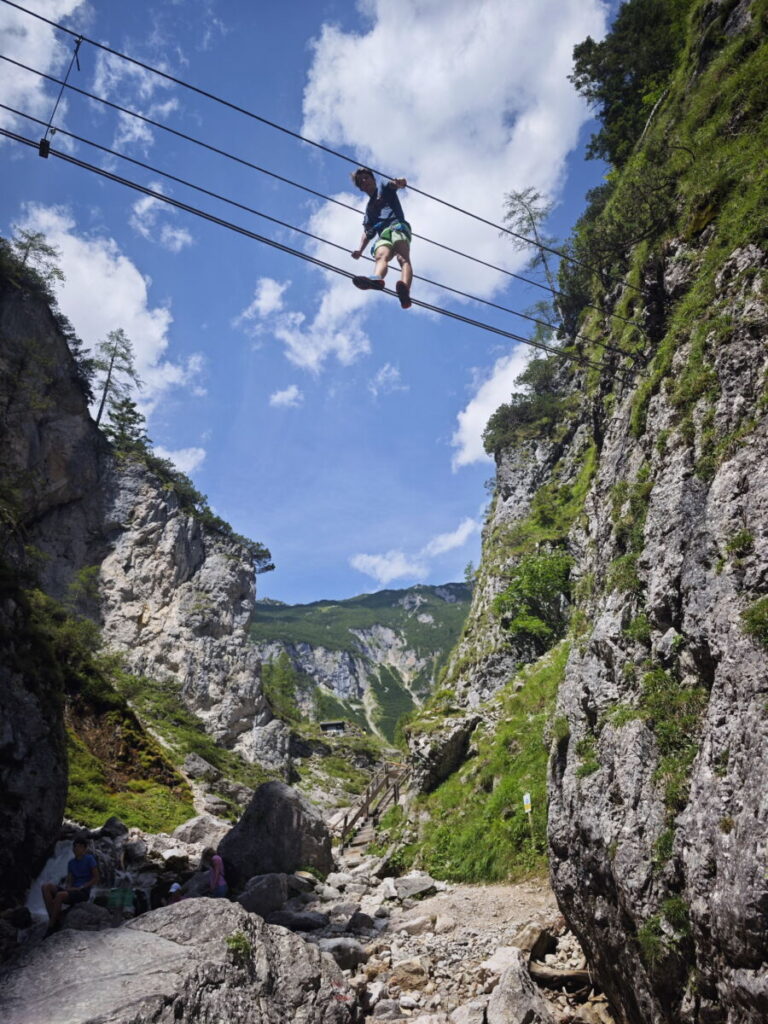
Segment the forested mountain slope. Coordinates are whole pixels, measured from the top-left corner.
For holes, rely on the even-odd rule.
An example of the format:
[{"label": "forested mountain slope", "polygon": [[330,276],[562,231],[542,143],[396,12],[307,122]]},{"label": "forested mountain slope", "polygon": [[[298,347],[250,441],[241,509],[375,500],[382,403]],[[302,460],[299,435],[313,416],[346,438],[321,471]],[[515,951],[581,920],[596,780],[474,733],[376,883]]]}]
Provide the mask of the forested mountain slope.
[{"label": "forested mountain slope", "polygon": [[[249,633],[262,659],[267,689],[272,675],[280,671],[291,674],[291,697],[305,716],[317,720],[337,717],[348,718],[392,741],[398,721],[413,711],[434,689],[440,670],[463,625],[469,606],[471,587],[456,583],[439,586],[418,585],[404,590],[385,590],[340,601],[320,601],[305,605],[287,605],[268,601],[258,602]],[[280,662],[281,656],[291,663],[287,666]]]}]

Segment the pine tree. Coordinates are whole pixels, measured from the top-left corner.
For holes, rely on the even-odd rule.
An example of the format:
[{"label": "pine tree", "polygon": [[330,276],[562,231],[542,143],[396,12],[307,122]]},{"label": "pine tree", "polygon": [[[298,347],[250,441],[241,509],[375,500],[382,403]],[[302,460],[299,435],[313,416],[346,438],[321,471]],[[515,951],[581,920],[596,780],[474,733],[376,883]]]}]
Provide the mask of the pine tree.
[{"label": "pine tree", "polygon": [[54,280],[64,282],[65,276],[57,262],[61,257],[61,251],[47,243],[45,234],[41,232],[31,232],[20,228],[12,240],[12,249],[23,267],[31,267],[45,284],[50,285]]},{"label": "pine tree", "polygon": [[100,424],[106,406],[116,404],[130,395],[132,386],[140,388],[142,383],[135,368],[132,344],[121,327],[108,333],[107,339],[100,342],[97,347],[98,355],[95,361],[96,371],[102,375],[99,384],[101,391],[100,402],[95,424]]},{"label": "pine tree", "polygon": [[[558,240],[543,233],[543,226],[552,213],[553,203],[547,202],[537,190],[530,186],[521,191],[511,191],[504,196],[505,211],[504,224],[513,232],[533,239],[536,244],[532,246],[523,239],[512,238],[512,245],[519,250],[530,249],[531,254],[525,268],[532,271],[542,271],[553,296],[551,300],[537,303],[526,312],[551,322],[556,334],[560,334],[562,316],[555,294],[557,290],[556,270],[553,266],[553,254],[541,246],[553,248]],[[548,340],[548,328],[538,325],[534,335],[535,340]]]},{"label": "pine tree", "polygon": [[126,397],[110,403],[109,420],[103,431],[119,453],[124,454],[147,454],[152,444],[146,433],[146,419],[132,399]]}]

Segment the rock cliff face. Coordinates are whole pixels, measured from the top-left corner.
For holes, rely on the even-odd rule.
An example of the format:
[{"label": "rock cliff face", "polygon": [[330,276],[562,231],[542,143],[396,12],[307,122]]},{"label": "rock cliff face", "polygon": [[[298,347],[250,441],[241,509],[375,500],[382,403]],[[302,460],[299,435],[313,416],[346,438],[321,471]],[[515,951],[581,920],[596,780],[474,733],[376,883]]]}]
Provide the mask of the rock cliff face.
[{"label": "rock cliff face", "polygon": [[[758,185],[762,152],[750,148],[750,133],[765,136],[765,105],[751,106],[738,76],[766,59],[766,7],[746,2],[691,5],[680,64],[646,137],[615,186],[616,204],[640,194],[653,174],[657,196],[667,188],[670,207],[641,245],[625,250],[630,285],[612,284],[597,300],[609,310],[631,315],[645,327],[641,338],[612,317],[582,316],[581,337],[595,343],[574,349],[607,367],[601,372],[574,367],[557,382],[563,422],[530,429],[497,450],[497,490],[486,528],[483,560],[468,627],[448,666],[457,708],[471,709],[511,677],[517,664],[537,657],[492,605],[522,561],[556,548],[571,558],[569,587],[561,595],[570,612],[571,651],[552,724],[548,835],[552,882],[562,911],[578,936],[621,1024],[757,1024],[768,1019],[768,882],[768,801],[762,781],[768,775],[768,425],[765,396],[768,367],[768,263],[764,187]],[[743,171],[738,183],[714,185],[715,169],[738,153]],[[612,363],[605,344],[633,351],[633,356]],[[669,140],[689,146],[687,159],[678,161]]]},{"label": "rock cliff face", "polygon": [[181,682],[184,701],[204,721],[209,732],[226,746],[237,746],[246,756],[254,754],[253,729],[267,724],[272,717],[261,694],[259,682],[259,656],[247,636],[255,601],[254,571],[246,549],[235,540],[206,529],[199,520],[183,512],[174,496],[163,491],[155,477],[140,463],[125,463],[114,468],[103,525],[109,548],[100,566],[99,586],[104,635],[110,645],[123,652],[131,671],[160,680],[171,678]]},{"label": "rock cliff face", "polygon": [[[768,1013],[768,984],[764,941],[768,896],[765,878],[768,805],[762,786],[753,784],[768,772],[768,736],[765,716],[768,669],[765,646],[746,632],[742,614],[768,586],[768,424],[763,413],[710,477],[696,472],[697,446],[659,442],[674,430],[675,410],[667,391],[651,399],[644,435],[635,438],[629,426],[633,394],[627,393],[608,423],[597,476],[586,506],[586,523],[573,540],[581,572],[593,578],[600,596],[593,602],[590,634],[572,655],[558,702],[570,730],[552,759],[550,823],[553,880],[559,899],[626,1017],[633,1021],[759,1021]],[[721,436],[732,436],[760,404],[766,366],[768,315],[761,284],[768,259],[753,246],[732,253],[719,274],[718,303],[733,316],[734,330],[711,351],[721,394],[713,404],[714,427]],[[622,481],[645,479],[648,503],[630,592],[608,575],[607,566],[626,556],[617,526]],[[683,345],[674,358],[681,371],[691,351]]]},{"label": "rock cliff face", "polygon": [[[260,693],[259,659],[246,634],[255,603],[254,569],[248,547],[183,512],[176,497],[140,462],[118,460],[92,421],[78,368],[65,339],[67,327],[50,306],[37,282],[3,255],[0,277],[0,557],[2,566],[0,604],[0,713],[0,823],[5,840],[0,856],[0,902],[20,892],[40,868],[60,826],[67,794],[67,764],[63,718],[64,686],[58,656],[45,632],[36,626],[24,588],[35,585],[58,600],[71,600],[71,585],[87,575],[88,587],[79,587],[78,610],[101,622],[106,643],[122,652],[131,670],[159,679],[174,677],[182,683],[184,697],[217,740],[275,768],[284,766],[288,742],[280,722],[260,731],[272,717]],[[97,569],[98,588],[91,587]]]},{"label": "rock cliff face", "polygon": [[61,683],[55,657],[32,624],[30,608],[19,587],[19,574],[26,570],[31,558],[50,591],[60,592],[75,570],[88,562],[89,541],[100,520],[99,478],[108,454],[89,418],[72,357],[47,305],[0,277],[0,560],[2,567],[0,622],[0,829],[4,839],[0,851],[0,902],[14,898],[39,871],[61,823],[66,796],[66,756],[61,704]]}]

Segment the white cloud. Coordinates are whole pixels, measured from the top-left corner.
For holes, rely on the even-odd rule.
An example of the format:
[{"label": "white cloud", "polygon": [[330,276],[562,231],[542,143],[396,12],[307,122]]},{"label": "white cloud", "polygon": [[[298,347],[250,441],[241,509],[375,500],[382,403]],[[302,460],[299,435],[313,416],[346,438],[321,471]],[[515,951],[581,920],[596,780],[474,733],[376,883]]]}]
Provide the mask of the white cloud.
[{"label": "white cloud", "polygon": [[360,554],[353,556],[350,560],[350,566],[371,577],[384,586],[395,579],[406,578],[420,579],[425,577],[428,570],[425,564],[409,557],[399,550],[392,550],[380,555]]},{"label": "white cloud", "polygon": [[[0,37],[4,54],[41,71],[61,77],[72,55],[74,41],[63,37],[50,26],[18,10],[2,5],[0,9]],[[0,91],[4,103],[38,117],[48,120],[59,87],[45,82],[38,76],[5,62],[0,62]],[[42,13],[53,21],[67,20],[74,14],[80,19],[88,16],[88,8],[84,0],[47,0]],[[39,127],[0,110],[0,125],[4,127],[21,127],[21,133],[36,138],[40,135]],[[66,98],[62,98],[55,122],[63,126],[66,122]]]},{"label": "white cloud", "polygon": [[386,394],[398,391],[407,391],[409,386],[402,383],[399,369],[388,363],[382,366],[368,383],[368,389],[376,398],[381,394]]},{"label": "white cloud", "polygon": [[239,315],[233,322],[235,326],[241,326],[255,320],[260,319],[279,312],[283,309],[283,295],[292,282],[286,281],[281,283],[271,278],[263,277],[257,281],[252,302]]},{"label": "white cloud", "polygon": [[[161,217],[174,215],[176,211],[161,200],[154,197],[144,195],[132,205],[132,212],[129,222],[132,228],[149,241],[155,242],[175,254],[193,243],[193,237],[187,229],[161,221]],[[147,186],[154,191],[163,194],[163,188],[160,182],[153,181]]]},{"label": "white cloud", "polygon": [[206,449],[199,447],[192,447],[174,450],[167,449],[162,446],[156,445],[154,449],[155,454],[162,458],[167,459],[174,463],[177,469],[186,474],[191,474],[203,464],[207,454]]},{"label": "white cloud", "polygon": [[273,407],[286,407],[291,408],[299,406],[303,401],[303,394],[296,384],[292,384],[285,389],[272,394],[269,399],[269,405]]},{"label": "white cloud", "polygon": [[471,537],[481,530],[480,522],[466,517],[455,530],[435,536],[416,555],[409,555],[397,548],[382,554],[358,554],[350,558],[350,565],[383,585],[400,578],[423,579],[429,574],[431,560],[450,551],[463,547]]},{"label": "white cloud", "polygon": [[356,322],[358,309],[361,304],[362,293],[350,286],[348,290],[326,289],[317,312],[311,322],[302,311],[284,309],[283,295],[291,281],[280,283],[269,278],[262,278],[257,282],[254,301],[233,320],[234,325],[245,329],[248,333],[258,335],[268,331],[284,345],[286,358],[297,367],[316,373],[320,371],[327,358],[334,356],[343,365],[349,365],[360,355],[370,351],[370,342]]},{"label": "white cloud", "polygon": [[457,449],[452,460],[453,469],[479,462],[489,461],[490,457],[485,453],[482,442],[482,434],[492,413],[503,403],[508,401],[513,391],[515,379],[520,375],[531,357],[532,350],[519,346],[509,354],[498,359],[491,370],[490,376],[479,384],[474,395],[465,407],[457,414],[457,426],[452,438],[452,446]]},{"label": "white cloud", "polygon": [[[314,55],[305,89],[303,133],[321,142],[357,152],[361,159],[496,223],[501,222],[504,193],[531,185],[549,198],[557,198],[567,155],[577,144],[579,132],[589,113],[569,82],[573,46],[589,34],[600,39],[606,28],[607,5],[601,0],[485,0],[482,5],[456,0],[367,0],[358,7],[368,20],[367,30],[348,32],[326,23],[313,45]],[[355,292],[348,282],[328,273],[317,313],[288,313],[279,335],[290,362],[318,372],[331,355],[346,364],[371,350],[362,312],[383,309],[379,304],[393,299]],[[402,194],[405,211],[417,234],[436,239],[509,270],[518,270],[528,258],[493,229],[408,190]],[[416,240],[413,247],[415,272],[488,299],[509,281],[503,274]],[[353,248],[359,239],[360,221],[339,206],[324,204],[313,214],[308,227],[314,234]],[[414,295],[454,305],[458,301],[416,280]],[[363,196],[341,191],[335,198],[364,208]],[[325,246],[309,241],[308,252],[328,257]],[[386,88],[361,88],[360,82],[386,82]],[[397,55],[397,73],[392,74],[392,53]]]},{"label": "white cloud", "polygon": [[199,378],[203,369],[203,356],[194,354],[181,364],[165,358],[173,317],[168,307],[150,304],[147,281],[133,262],[122,253],[116,241],[107,236],[78,234],[73,216],[64,208],[30,204],[25,206],[16,226],[44,233],[49,243],[62,251],[61,264],[67,280],[56,285],[57,297],[61,308],[85,344],[91,349],[113,329],[121,327],[132,342],[137,371],[146,384],[139,396],[143,410],[149,414],[164,393],[174,387],[188,388],[199,394]]},{"label": "white cloud", "polygon": [[461,547],[466,543],[469,538],[480,531],[481,525],[476,521],[467,516],[454,531],[437,535],[424,548],[422,554],[426,556],[433,557]]}]

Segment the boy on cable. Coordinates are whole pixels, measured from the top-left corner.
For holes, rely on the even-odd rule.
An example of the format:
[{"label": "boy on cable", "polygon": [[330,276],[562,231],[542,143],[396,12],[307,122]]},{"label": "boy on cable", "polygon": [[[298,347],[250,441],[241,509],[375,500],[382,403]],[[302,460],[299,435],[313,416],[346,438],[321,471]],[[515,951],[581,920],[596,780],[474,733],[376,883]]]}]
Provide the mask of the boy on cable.
[{"label": "boy on cable", "polygon": [[397,256],[401,271],[401,278],[395,287],[402,308],[406,309],[411,306],[410,290],[413,274],[410,258],[411,227],[406,220],[396,191],[407,186],[406,178],[393,179],[378,187],[373,173],[370,169],[361,167],[353,173],[352,179],[357,188],[369,196],[363,222],[364,229],[359,248],[351,253],[353,259],[359,259],[366,244],[377,236],[370,250],[375,260],[375,271],[373,276],[358,275],[352,278],[354,285],[361,289],[383,290],[389,263],[393,256]]}]

